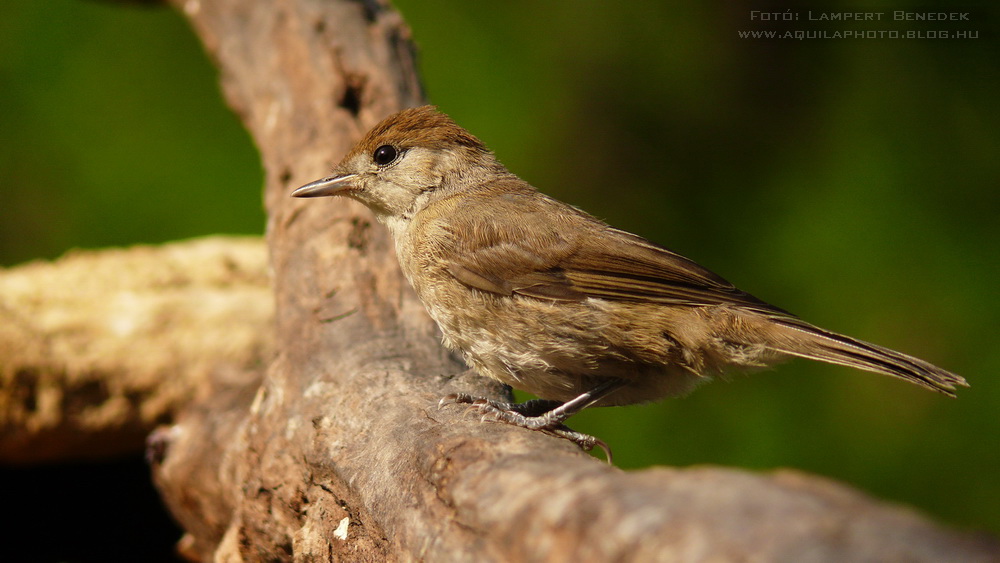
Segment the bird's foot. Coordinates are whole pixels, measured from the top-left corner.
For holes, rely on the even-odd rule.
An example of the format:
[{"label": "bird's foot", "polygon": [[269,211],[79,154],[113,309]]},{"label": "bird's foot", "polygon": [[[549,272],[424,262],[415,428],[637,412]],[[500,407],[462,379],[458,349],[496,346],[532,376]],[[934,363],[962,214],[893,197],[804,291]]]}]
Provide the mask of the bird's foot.
[{"label": "bird's foot", "polygon": [[595,437],[575,431],[566,426],[563,422],[569,416],[562,402],[539,399],[532,400],[521,403],[507,403],[461,393],[446,395],[439,401],[439,408],[449,404],[464,404],[481,415],[483,421],[492,420],[542,432],[567,439],[576,444],[585,451],[591,451],[595,446],[600,448],[604,453],[608,463],[612,463],[612,453],[607,443]]}]

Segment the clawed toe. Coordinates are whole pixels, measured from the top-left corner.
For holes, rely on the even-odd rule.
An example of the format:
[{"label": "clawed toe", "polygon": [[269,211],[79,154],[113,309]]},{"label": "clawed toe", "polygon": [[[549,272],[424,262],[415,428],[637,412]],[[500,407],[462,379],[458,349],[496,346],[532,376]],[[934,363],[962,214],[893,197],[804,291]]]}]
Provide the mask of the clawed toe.
[{"label": "clawed toe", "polygon": [[473,397],[463,393],[454,393],[443,396],[438,403],[438,408],[440,409],[449,404],[462,403],[467,403],[472,401]]},{"label": "clawed toe", "polygon": [[488,407],[504,410],[509,409],[513,406],[509,403],[502,402],[480,397],[476,397],[465,393],[452,393],[441,398],[438,403],[438,408],[442,408],[449,404],[461,404],[470,405],[477,408]]},{"label": "clawed toe", "polygon": [[608,464],[613,464],[613,456],[609,445],[602,440],[593,436],[572,430],[564,425],[560,425],[559,427],[550,429],[542,429],[543,432],[566,439],[574,443],[585,451],[592,451],[594,447],[599,447],[604,454]]},{"label": "clawed toe", "polygon": [[460,404],[466,406],[466,411],[474,411],[479,414],[481,422],[499,422],[539,431],[569,440],[585,451],[589,451],[598,446],[604,453],[608,463],[612,463],[612,454],[608,445],[603,441],[595,437],[572,430],[562,423],[563,418],[552,411],[563,404],[555,401],[534,400],[518,404],[507,403],[456,392],[443,397],[438,404],[439,409],[449,404]]}]

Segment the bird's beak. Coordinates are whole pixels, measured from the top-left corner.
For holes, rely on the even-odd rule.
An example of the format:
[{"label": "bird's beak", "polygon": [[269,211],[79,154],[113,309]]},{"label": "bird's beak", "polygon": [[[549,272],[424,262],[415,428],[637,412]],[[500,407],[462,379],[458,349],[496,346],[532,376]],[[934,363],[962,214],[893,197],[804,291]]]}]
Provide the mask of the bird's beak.
[{"label": "bird's beak", "polygon": [[292,192],[291,196],[307,198],[312,197],[334,196],[339,195],[352,187],[357,174],[346,174],[327,177],[304,185]]}]

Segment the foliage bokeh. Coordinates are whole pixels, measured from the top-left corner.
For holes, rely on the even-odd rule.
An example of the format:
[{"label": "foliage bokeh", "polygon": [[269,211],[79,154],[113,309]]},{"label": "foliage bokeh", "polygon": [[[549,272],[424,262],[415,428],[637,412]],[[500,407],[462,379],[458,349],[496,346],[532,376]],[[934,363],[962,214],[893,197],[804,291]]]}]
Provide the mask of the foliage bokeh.
[{"label": "foliage bokeh", "polygon": [[[414,31],[429,98],[492,147],[509,168],[548,193],[685,254],[756,294],[820,325],[912,353],[965,375],[974,386],[954,401],[905,384],[841,368],[796,361],[770,372],[703,387],[688,398],[645,406],[587,411],[572,426],[608,440],[623,468],[714,463],[757,469],[793,467],[845,481],[879,496],[911,504],[957,525],[1000,532],[1000,353],[995,343],[1000,307],[996,297],[998,184],[1000,180],[1000,75],[995,11],[982,6],[965,26],[908,22],[840,25],[847,29],[977,29],[981,37],[964,40],[739,40],[740,29],[823,29],[817,22],[753,22],[749,13],[769,5],[584,1],[474,3],[404,0],[396,2]],[[221,100],[214,70],[181,17],[172,11],[68,0],[5,0],[0,17],[0,265],[57,256],[72,248],[152,243],[212,233],[261,233],[265,224],[260,201],[262,173],[251,141]],[[896,2],[880,10],[917,9],[918,2]],[[824,12],[847,8],[833,2]]]}]

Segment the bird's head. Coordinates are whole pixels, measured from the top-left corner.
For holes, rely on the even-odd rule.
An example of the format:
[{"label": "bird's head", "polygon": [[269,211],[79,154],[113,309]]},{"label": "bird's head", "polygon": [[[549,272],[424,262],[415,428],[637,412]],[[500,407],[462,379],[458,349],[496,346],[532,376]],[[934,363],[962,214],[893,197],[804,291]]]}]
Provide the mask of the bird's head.
[{"label": "bird's head", "polygon": [[298,197],[346,196],[363,203],[382,221],[408,220],[440,192],[451,192],[473,184],[502,168],[482,142],[431,105],[403,110],[385,119],[373,128],[343,159],[331,175],[298,188],[291,195]]}]

